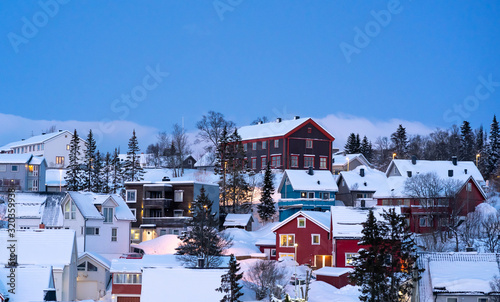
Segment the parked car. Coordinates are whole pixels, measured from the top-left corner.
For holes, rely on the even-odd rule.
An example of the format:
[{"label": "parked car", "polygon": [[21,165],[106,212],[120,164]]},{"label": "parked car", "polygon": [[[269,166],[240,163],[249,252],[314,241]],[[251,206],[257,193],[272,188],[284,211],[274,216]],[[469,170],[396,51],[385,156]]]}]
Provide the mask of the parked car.
[{"label": "parked car", "polygon": [[123,254],[118,258],[123,259],[142,259],[143,257],[144,256],[140,253],[127,253]]}]

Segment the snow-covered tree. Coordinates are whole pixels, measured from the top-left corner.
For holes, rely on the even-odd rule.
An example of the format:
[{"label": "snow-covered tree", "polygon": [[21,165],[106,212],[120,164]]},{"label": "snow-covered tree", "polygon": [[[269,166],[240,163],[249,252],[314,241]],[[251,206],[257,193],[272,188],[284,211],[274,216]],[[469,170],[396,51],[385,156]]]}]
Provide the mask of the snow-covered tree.
[{"label": "snow-covered tree", "polygon": [[219,187],[220,185],[220,200],[221,208],[226,212],[227,204],[227,197],[228,193],[227,186],[228,162],[229,156],[229,143],[230,145],[227,129],[228,128],[224,127],[218,139],[218,143],[215,154],[214,174],[220,176]]},{"label": "snow-covered tree", "polygon": [[490,178],[496,173],[500,163],[500,134],[499,123],[494,115],[490,128],[490,132],[489,141],[487,147],[486,172],[486,177]]},{"label": "snow-covered tree", "polygon": [[205,193],[205,189],[202,187],[198,196],[192,204],[191,210],[193,217],[187,224],[188,231],[183,235],[179,236],[182,241],[177,249],[176,255],[181,262],[195,266],[199,259],[204,259],[204,268],[216,267],[220,264],[222,252],[227,248],[231,246],[232,242],[231,238],[225,234],[218,231],[219,222],[216,218],[216,214],[212,210],[213,203]]},{"label": "snow-covered tree", "polygon": [[128,145],[127,158],[123,166],[124,174],[125,181],[138,181],[143,180],[144,169],[142,167],[139,162],[140,156],[140,151],[137,138],[134,129],[133,134],[129,141]]},{"label": "snow-covered tree", "polygon": [[69,163],[66,174],[65,179],[68,192],[69,191],[78,191],[82,186],[82,172],[79,161],[81,153],[80,150],[80,139],[77,133],[76,128],[70,142],[69,157]]},{"label": "snow-covered tree", "polygon": [[90,128],[87,138],[85,142],[84,159],[84,164],[85,168],[84,175],[83,189],[87,191],[93,191],[93,178],[97,177],[94,172],[93,168],[96,158],[96,142],[91,129]]},{"label": "snow-covered tree", "polygon": [[101,155],[99,150],[97,150],[95,154],[95,159],[92,164],[91,168],[92,172],[91,191],[97,193],[102,193],[103,189],[103,163]]},{"label": "snow-covered tree", "polygon": [[247,166],[246,156],[241,139],[236,128],[229,138],[229,141],[227,157],[227,175],[226,190],[228,193],[226,196],[227,201],[231,203],[233,213],[240,212],[240,207],[242,203],[248,200],[250,188],[247,180],[245,176],[250,172]]},{"label": "snow-covered tree", "polygon": [[352,133],[348,136],[346,144],[344,147],[346,153],[349,154],[355,154],[360,153],[361,149],[361,145],[359,137],[359,134]]},{"label": "snow-covered tree", "polygon": [[266,222],[272,219],[276,213],[275,203],[272,196],[273,196],[274,192],[273,175],[270,167],[270,163],[268,161],[266,168],[264,176],[263,185],[261,192],[260,203],[257,207],[258,207],[258,212],[259,216],[262,220]]},{"label": "snow-covered tree", "polygon": [[224,302],[241,302],[240,297],[244,294],[241,291],[243,287],[239,283],[243,276],[243,273],[239,273],[240,269],[240,264],[236,260],[233,254],[231,253],[229,263],[229,269],[227,273],[221,276],[221,286],[215,290],[224,294],[224,297],[219,301]]},{"label": "snow-covered tree", "polygon": [[111,181],[112,185],[111,189],[113,194],[119,193],[120,188],[124,187],[123,186],[123,170],[122,165],[120,161],[119,155],[119,151],[116,147],[113,154],[111,165],[112,163],[112,179]]},{"label": "snow-covered tree", "polygon": [[394,151],[396,154],[398,158],[403,159],[407,157],[408,140],[407,136],[406,129],[400,124],[395,132],[391,134],[391,140],[394,146]]},{"label": "snow-covered tree", "polygon": [[261,300],[267,297],[272,301],[271,299],[282,299],[284,295],[284,288],[291,276],[287,272],[286,267],[281,263],[271,260],[260,260],[251,265],[250,267],[246,272],[243,279],[246,286],[255,292],[257,300]]},{"label": "snow-covered tree", "polygon": [[104,155],[103,164],[103,168],[101,172],[102,186],[102,192],[105,193],[109,193],[111,192],[111,188],[110,183],[111,183],[113,167],[112,163],[113,159],[111,154],[107,151],[105,157]]}]

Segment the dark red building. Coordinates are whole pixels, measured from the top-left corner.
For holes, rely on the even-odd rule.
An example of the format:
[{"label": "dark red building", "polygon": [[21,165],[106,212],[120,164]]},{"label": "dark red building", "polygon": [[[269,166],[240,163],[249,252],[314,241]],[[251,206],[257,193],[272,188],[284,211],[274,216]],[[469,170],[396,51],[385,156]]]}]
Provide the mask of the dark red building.
[{"label": "dark red building", "polygon": [[332,144],[335,138],[330,133],[311,118],[301,118],[297,116],[290,120],[283,120],[279,117],[275,122],[263,123],[239,128],[238,132],[242,139],[243,146],[245,150],[249,167],[256,171],[264,170],[269,160],[272,168],[285,169],[306,169],[310,167],[317,170],[331,170]]}]

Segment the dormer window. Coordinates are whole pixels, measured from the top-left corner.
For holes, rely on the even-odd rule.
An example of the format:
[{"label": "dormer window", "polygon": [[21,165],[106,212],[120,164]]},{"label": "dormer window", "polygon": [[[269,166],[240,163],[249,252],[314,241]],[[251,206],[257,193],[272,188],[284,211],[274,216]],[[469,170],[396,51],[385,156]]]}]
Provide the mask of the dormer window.
[{"label": "dormer window", "polygon": [[114,209],[109,207],[104,207],[103,209],[104,223],[113,223]]},{"label": "dormer window", "polygon": [[70,200],[65,204],[64,213],[64,218],[67,219],[76,219],[76,206],[72,200]]}]

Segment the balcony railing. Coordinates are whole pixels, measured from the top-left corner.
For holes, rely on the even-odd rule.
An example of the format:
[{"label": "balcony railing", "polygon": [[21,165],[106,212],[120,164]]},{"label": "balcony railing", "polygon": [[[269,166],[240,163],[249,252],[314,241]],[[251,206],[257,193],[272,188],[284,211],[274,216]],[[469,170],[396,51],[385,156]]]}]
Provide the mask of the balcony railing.
[{"label": "balcony railing", "polygon": [[292,199],[286,198],[288,199],[282,199],[278,202],[278,206],[281,207],[287,208],[288,207],[296,207],[300,206],[305,207],[310,207],[314,208],[321,207],[326,207],[335,206],[335,200],[328,199],[328,200],[316,198],[312,199],[304,198],[300,198]]},{"label": "balcony railing", "polygon": [[154,224],[158,227],[183,227],[188,220],[193,219],[190,217],[143,217],[143,224]]},{"label": "balcony railing", "polygon": [[144,206],[147,207],[161,207],[168,208],[172,207],[172,199],[158,198],[145,198],[143,199],[144,203]]}]

